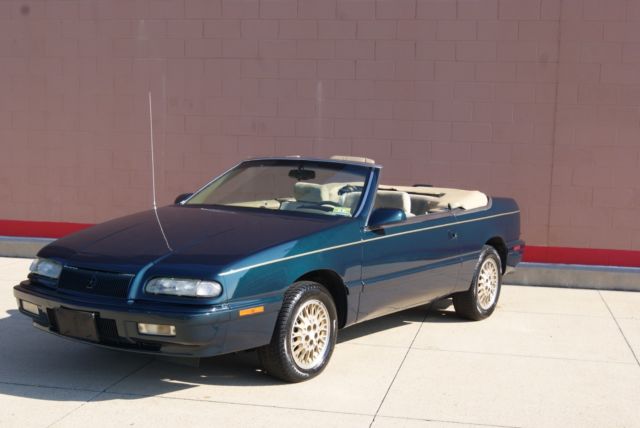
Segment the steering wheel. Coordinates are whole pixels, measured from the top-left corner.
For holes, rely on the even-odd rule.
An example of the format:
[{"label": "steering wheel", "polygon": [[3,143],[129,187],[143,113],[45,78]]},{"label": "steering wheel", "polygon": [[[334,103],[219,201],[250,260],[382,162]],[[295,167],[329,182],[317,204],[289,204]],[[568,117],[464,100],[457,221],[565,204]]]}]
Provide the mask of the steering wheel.
[{"label": "steering wheel", "polygon": [[350,185],[350,184],[344,186],[338,190],[338,195],[342,195],[344,194],[353,192],[362,191],[362,186]]}]

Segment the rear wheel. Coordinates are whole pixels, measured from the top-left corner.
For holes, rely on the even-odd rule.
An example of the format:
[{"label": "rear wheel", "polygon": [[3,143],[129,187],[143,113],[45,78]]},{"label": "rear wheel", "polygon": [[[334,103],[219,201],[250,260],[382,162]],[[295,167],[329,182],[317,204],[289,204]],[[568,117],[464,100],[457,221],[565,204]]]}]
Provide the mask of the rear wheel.
[{"label": "rear wheel", "polygon": [[498,253],[492,246],[484,246],[479,259],[470,288],[466,291],[461,293],[457,293],[453,295],[453,302],[457,314],[463,317],[473,320],[480,320],[486,318],[492,314],[495,309],[499,298],[501,287],[501,261]]},{"label": "rear wheel", "polygon": [[289,382],[300,382],[311,378],[319,374],[326,367],[333,352],[337,335],[337,311],[330,293],[320,284],[309,281],[303,281],[294,284],[287,292],[278,318],[273,336],[270,344],[260,348],[258,353],[262,364],[268,374]]}]

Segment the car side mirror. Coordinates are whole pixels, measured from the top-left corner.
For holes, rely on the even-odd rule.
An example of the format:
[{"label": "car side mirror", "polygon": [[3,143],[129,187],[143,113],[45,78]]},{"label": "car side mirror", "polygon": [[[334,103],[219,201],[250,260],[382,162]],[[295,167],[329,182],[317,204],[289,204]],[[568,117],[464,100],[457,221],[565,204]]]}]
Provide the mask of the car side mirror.
[{"label": "car side mirror", "polygon": [[406,220],[406,215],[404,211],[400,209],[390,208],[376,208],[372,213],[369,219],[369,227],[374,228],[382,226],[388,224],[400,222]]},{"label": "car side mirror", "polygon": [[193,193],[185,193],[181,194],[176,197],[174,202],[176,205],[181,203],[193,195]]}]

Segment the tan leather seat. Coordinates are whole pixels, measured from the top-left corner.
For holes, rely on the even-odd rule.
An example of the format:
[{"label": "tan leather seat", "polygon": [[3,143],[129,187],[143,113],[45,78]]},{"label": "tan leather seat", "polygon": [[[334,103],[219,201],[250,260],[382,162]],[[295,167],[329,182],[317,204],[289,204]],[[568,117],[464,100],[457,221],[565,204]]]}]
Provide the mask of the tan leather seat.
[{"label": "tan leather seat", "polygon": [[344,185],[340,183],[322,184],[302,182],[297,182],[294,186],[294,196],[296,201],[305,202],[322,203],[327,202],[339,204],[340,200],[338,193],[339,189]]},{"label": "tan leather seat", "polygon": [[411,206],[411,210],[412,214],[417,215],[426,215],[434,204],[431,198],[422,195],[418,195],[410,194]]},{"label": "tan leather seat", "polygon": [[388,190],[378,190],[376,194],[376,199],[374,205],[374,209],[379,208],[389,208],[400,209],[405,212],[406,217],[410,217],[414,215],[411,212],[411,200],[408,193]]},{"label": "tan leather seat", "polygon": [[294,184],[294,195],[295,201],[287,201],[282,203],[280,208],[283,210],[304,210],[304,204],[321,204],[340,205],[341,199],[338,193],[341,188],[346,184],[342,183],[334,183],[322,184],[303,182],[298,182]]},{"label": "tan leather seat", "polygon": [[358,202],[361,198],[362,192],[355,191],[357,192],[352,192],[344,193],[341,197],[340,205],[349,208],[352,214],[354,213]]}]

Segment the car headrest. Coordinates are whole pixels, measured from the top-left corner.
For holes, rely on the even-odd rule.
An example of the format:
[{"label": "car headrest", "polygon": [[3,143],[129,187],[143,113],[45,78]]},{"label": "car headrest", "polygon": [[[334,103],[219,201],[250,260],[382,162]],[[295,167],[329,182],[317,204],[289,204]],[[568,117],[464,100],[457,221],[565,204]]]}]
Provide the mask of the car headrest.
[{"label": "car headrest", "polygon": [[340,205],[346,207],[350,209],[352,213],[361,197],[362,192],[357,191],[353,192],[344,193],[340,198]]},{"label": "car headrest", "polygon": [[376,208],[390,208],[401,209],[408,215],[411,211],[411,202],[409,194],[405,192],[392,191],[386,190],[378,190],[375,205]]},{"label": "car headrest", "polygon": [[297,201],[304,202],[318,203],[327,202],[339,203],[339,198],[338,191],[342,184],[327,184],[323,185],[314,183],[298,182],[294,184],[294,196]]}]

